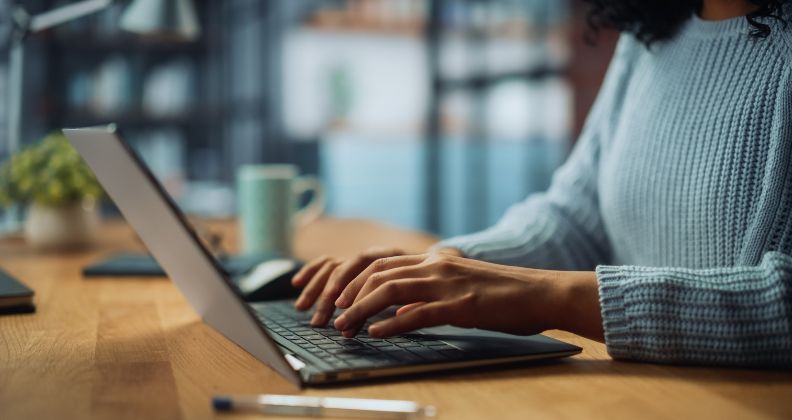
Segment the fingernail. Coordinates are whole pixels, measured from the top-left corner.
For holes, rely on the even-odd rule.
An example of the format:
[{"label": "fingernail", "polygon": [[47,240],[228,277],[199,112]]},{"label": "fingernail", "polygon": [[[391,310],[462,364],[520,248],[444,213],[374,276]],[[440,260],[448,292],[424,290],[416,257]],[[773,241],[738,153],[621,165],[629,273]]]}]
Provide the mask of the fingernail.
[{"label": "fingernail", "polygon": [[348,306],[347,299],[344,297],[339,297],[335,302],[335,306],[341,308],[345,308]]},{"label": "fingernail", "polygon": [[316,312],[313,316],[310,323],[311,323],[312,326],[316,326],[321,323],[320,322],[323,316],[323,314]]},{"label": "fingernail", "polygon": [[347,320],[346,316],[342,314],[342,315],[337,318],[334,323],[334,326],[339,330],[343,331],[344,329],[347,325]]},{"label": "fingernail", "polygon": [[299,297],[296,301],[294,305],[295,307],[299,309],[303,306],[304,302],[305,299],[303,297]]}]

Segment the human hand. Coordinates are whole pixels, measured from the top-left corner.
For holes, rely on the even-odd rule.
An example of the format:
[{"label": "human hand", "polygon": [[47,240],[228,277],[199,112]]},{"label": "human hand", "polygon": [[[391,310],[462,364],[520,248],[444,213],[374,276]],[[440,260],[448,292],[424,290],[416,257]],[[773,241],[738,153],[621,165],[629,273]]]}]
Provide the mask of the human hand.
[{"label": "human hand", "polygon": [[596,276],[589,272],[568,272],[537,270],[499,265],[452,256],[427,254],[384,258],[374,262],[349,283],[336,301],[336,305],[347,310],[335,320],[335,327],[348,337],[354,336],[368,318],[393,305],[405,305],[397,311],[396,316],[376,323],[369,327],[368,334],[373,337],[385,337],[427,327],[446,324],[467,328],[478,328],[525,335],[535,334],[548,329],[559,328],[598,338],[601,332]]},{"label": "human hand", "polygon": [[[316,304],[316,309],[311,321],[312,326],[325,326],[335,310],[335,301],[350,281],[354,279],[373,262],[383,258],[404,255],[403,250],[396,248],[379,248],[370,249],[346,261],[329,257],[320,257],[306,264],[292,279],[292,285],[303,289],[295,304],[296,309],[303,311],[307,310]],[[449,255],[462,255],[459,251],[452,249],[442,249],[437,252]]]}]

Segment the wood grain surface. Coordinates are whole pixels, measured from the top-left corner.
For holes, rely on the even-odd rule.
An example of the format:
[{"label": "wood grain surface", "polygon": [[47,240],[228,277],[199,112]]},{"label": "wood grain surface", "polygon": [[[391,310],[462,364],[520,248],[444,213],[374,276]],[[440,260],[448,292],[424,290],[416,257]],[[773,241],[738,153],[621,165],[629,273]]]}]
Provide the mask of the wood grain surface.
[{"label": "wood grain surface", "polygon": [[[0,240],[0,266],[36,290],[36,314],[0,316],[0,419],[149,419],[256,418],[250,415],[220,415],[213,412],[209,401],[214,394],[275,393],[405,399],[437,406],[440,419],[524,418],[605,418],[609,419],[662,418],[792,418],[792,372],[669,366],[611,361],[603,345],[562,332],[548,334],[583,347],[583,354],[563,361],[461,372],[299,391],[244,351],[201,322],[174,286],[166,278],[81,278],[81,267],[118,251],[142,250],[140,243],[126,224],[106,223],[98,244],[90,250],[65,254],[37,253],[18,239]],[[435,241],[431,236],[395,229],[369,222],[322,219],[298,232],[297,254],[306,260],[323,254],[344,257],[371,246],[397,246],[419,252]],[[232,250],[237,238],[233,222],[209,222],[210,229],[222,232]]]}]

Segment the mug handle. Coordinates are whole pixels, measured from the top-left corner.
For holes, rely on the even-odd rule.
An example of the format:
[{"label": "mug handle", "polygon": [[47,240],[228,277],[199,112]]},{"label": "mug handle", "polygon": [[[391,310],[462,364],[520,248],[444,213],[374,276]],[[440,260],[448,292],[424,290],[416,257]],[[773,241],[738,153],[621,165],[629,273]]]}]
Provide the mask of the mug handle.
[{"label": "mug handle", "polygon": [[307,205],[295,213],[293,220],[296,226],[300,227],[308,224],[316,220],[323,214],[325,207],[325,195],[324,190],[320,181],[316,176],[302,176],[295,179],[293,186],[293,191],[296,196],[299,197],[308,192],[312,192],[313,197]]}]

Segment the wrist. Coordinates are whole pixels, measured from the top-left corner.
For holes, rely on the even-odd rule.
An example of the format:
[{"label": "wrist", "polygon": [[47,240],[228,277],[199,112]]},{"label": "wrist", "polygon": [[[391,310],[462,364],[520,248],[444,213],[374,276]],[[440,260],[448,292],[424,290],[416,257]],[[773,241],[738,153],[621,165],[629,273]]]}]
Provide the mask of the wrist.
[{"label": "wrist", "polygon": [[462,252],[458,249],[456,248],[445,247],[443,248],[439,248],[434,250],[435,253],[443,255],[447,255],[459,257],[463,257],[464,256]]},{"label": "wrist", "polygon": [[603,333],[599,297],[598,282],[595,272],[561,272],[556,283],[558,288],[558,304],[556,305],[559,328],[597,341],[603,341]]}]

